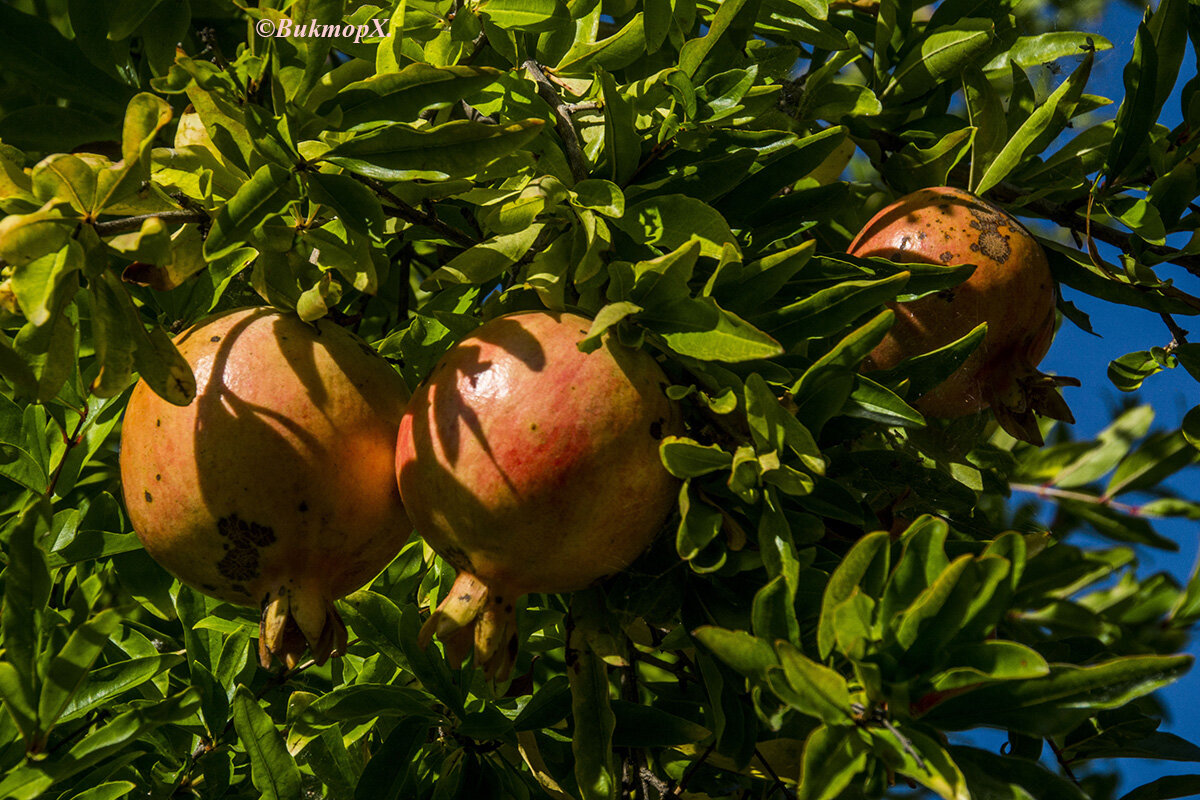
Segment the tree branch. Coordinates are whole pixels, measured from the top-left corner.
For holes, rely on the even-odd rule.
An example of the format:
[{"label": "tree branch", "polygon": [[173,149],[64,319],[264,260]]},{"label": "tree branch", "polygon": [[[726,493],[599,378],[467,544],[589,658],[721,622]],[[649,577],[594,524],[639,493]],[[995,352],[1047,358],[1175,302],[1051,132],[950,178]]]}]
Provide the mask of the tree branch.
[{"label": "tree branch", "polygon": [[91,223],[94,230],[102,237],[115,235],[139,230],[145,221],[156,218],[167,224],[207,223],[212,221],[210,216],[207,212],[200,210],[173,210],[169,211],[130,216],[106,221]]},{"label": "tree branch", "polygon": [[[1001,183],[989,192],[999,200],[1008,204],[1015,204],[1035,214],[1046,218],[1062,226],[1081,233],[1086,233],[1087,221],[1073,209],[1041,199],[1021,202],[1029,193],[1011,184]],[[1165,261],[1182,267],[1192,274],[1200,277],[1200,255],[1187,254],[1163,245],[1145,244],[1143,249]],[[1134,236],[1111,227],[1092,221],[1090,227],[1091,237],[1129,253],[1132,248]]]},{"label": "tree branch", "polygon": [[538,63],[531,58],[522,65],[531,75],[537,85],[539,96],[550,105],[556,120],[556,129],[563,142],[572,174],[577,182],[586,179],[590,172],[580,144],[579,137],[570,114],[570,106],[564,102]]},{"label": "tree branch", "polygon": [[473,247],[478,242],[462,231],[444,222],[434,214],[420,210],[410,205],[391,191],[380,181],[350,172],[346,172],[350,177],[368,187],[378,196],[391,204],[392,208],[385,207],[384,211],[409,222],[430,228],[445,238],[465,248]]},{"label": "tree branch", "polygon": [[1110,508],[1116,511],[1134,516],[1140,516],[1142,512],[1141,507],[1119,502],[1109,497],[1061,489],[1055,487],[1016,483],[1010,485],[1012,490],[1036,495],[1043,499],[1052,498],[1077,501]]}]

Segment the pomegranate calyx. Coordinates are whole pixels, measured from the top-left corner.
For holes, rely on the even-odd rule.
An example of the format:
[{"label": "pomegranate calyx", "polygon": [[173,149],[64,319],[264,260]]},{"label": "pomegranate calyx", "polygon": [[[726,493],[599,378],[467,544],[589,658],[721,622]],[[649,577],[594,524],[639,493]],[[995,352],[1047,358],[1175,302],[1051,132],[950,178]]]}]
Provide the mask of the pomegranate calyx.
[{"label": "pomegranate calyx", "polygon": [[444,643],[448,661],[455,667],[459,666],[474,647],[476,665],[482,668],[488,679],[506,680],[511,672],[517,651],[515,608],[512,601],[517,595],[510,595],[507,602],[503,594],[491,590],[470,572],[460,571],[450,591],[422,627],[417,642],[424,650],[435,635]]},{"label": "pomegranate calyx", "polygon": [[281,587],[279,591],[272,594],[264,604],[260,625],[258,649],[260,666],[270,668],[273,658],[278,658],[288,671],[294,669],[299,663],[307,647],[317,665],[324,664],[330,657],[344,654],[348,641],[347,630],[332,601],[320,595],[308,594]]}]

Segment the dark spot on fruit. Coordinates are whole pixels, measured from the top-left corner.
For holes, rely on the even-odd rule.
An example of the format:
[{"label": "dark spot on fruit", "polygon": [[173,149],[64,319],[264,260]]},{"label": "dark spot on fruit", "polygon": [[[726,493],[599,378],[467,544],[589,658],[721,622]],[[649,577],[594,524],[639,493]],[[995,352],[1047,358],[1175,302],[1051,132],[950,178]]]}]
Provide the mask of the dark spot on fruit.
[{"label": "dark spot on fruit", "polygon": [[505,611],[511,613],[513,610],[513,605],[509,604],[505,606]]},{"label": "dark spot on fruit", "polygon": [[579,330],[579,333],[586,336],[587,332],[586,330],[581,330],[583,329]]},{"label": "dark spot on fruit", "polygon": [[503,598],[500,596],[496,596],[495,599],[495,603],[499,605],[503,603]]},{"label": "dark spot on fruit", "polygon": [[535,423],[531,423],[530,426],[530,430],[533,431],[537,431],[539,426]]},{"label": "dark spot on fruit", "polygon": [[470,558],[465,551],[460,548],[448,546],[439,550],[439,554],[449,563],[457,569],[461,571],[474,572],[474,568]]},{"label": "dark spot on fruit", "polygon": [[306,512],[308,509],[308,505],[306,501],[302,501],[297,509],[301,512]]},{"label": "dark spot on fruit", "polygon": [[222,339],[219,335],[215,335],[210,338],[210,342],[218,342]]},{"label": "dark spot on fruit", "polygon": [[660,419],[651,423],[650,428],[650,436],[656,440],[661,440],[663,437],[663,424],[664,420]]},{"label": "dark spot on fruit", "polygon": [[1009,243],[1009,236],[1000,232],[1000,225],[1009,226],[1009,219],[1002,214],[991,213],[975,208],[968,208],[973,219],[970,223],[970,227],[980,232],[977,242],[971,245],[971,251],[979,252],[999,263],[1005,263],[1011,255],[1011,247]]},{"label": "dark spot on fruit", "polygon": [[161,425],[161,419],[157,420],[156,421],[156,427],[160,427]]},{"label": "dark spot on fruit", "polygon": [[156,474],[155,476],[155,480],[157,481],[161,481],[161,474]]},{"label": "dark spot on fruit", "polygon": [[927,234],[923,232],[918,232],[917,236],[919,240],[923,241],[927,238]]},{"label": "dark spot on fruit", "polygon": [[954,260],[954,255],[952,251],[947,250],[939,255],[939,260],[944,264],[949,264]]},{"label": "dark spot on fruit", "polygon": [[906,251],[910,249],[912,245],[912,237],[906,234],[901,240],[899,249],[902,251]]},{"label": "dark spot on fruit", "polygon": [[277,539],[270,527],[240,519],[237,514],[232,514],[218,520],[218,534],[223,537],[229,539],[229,544],[223,545],[226,549],[225,555],[217,565],[219,573],[232,580],[248,580],[257,577],[259,573],[259,548],[273,543]]},{"label": "dark spot on fruit", "polygon": [[144,493],[145,502],[150,503],[152,502],[152,498],[151,493],[147,490]]}]

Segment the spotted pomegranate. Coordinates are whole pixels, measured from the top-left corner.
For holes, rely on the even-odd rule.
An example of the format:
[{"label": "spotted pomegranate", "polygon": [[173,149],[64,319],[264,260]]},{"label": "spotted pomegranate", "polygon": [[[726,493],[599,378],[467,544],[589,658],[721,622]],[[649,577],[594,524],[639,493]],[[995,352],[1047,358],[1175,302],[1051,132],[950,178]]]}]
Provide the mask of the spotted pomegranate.
[{"label": "spotted pomegranate", "polygon": [[165,402],[140,381],[133,391],[123,423],[120,462],[124,495],[131,521],[148,553],[180,580],[212,597],[242,605],[262,606],[258,657],[265,668],[276,655],[289,668],[296,666],[307,645],[318,663],[344,650],[348,634],[332,602],[366,583],[393,558],[412,531],[392,476],[396,435],[409,393],[395,370],[354,335],[326,319],[309,326],[294,315],[259,307],[228,312],[205,321],[181,334],[175,343],[196,374],[197,398],[185,407]]},{"label": "spotted pomegranate", "polygon": [[991,408],[999,424],[1014,437],[1040,445],[1043,441],[1033,412],[1071,423],[1075,420],[1056,387],[1080,384],[1076,379],[1046,375],[1035,369],[1051,345],[1055,322],[1055,285],[1043,250],[1026,228],[1006,212],[967,192],[951,187],[934,187],[911,193],[876,214],[850,244],[849,253],[861,257],[880,256],[899,263],[972,264],[976,270],[963,284],[911,302],[890,304],[897,316],[894,326],[864,362],[864,370],[889,369],[907,358],[946,346],[985,321],[989,327],[982,343],[949,378],[919,398],[915,404],[919,411],[931,417],[952,418]]},{"label": "spotted pomegranate", "polygon": [[659,440],[679,429],[678,411],[664,393],[666,378],[650,354],[625,347],[609,337],[591,354],[577,349],[591,325],[587,319],[568,313],[527,312],[501,317],[483,325],[446,354],[415,393],[400,426],[396,467],[401,494],[418,533],[459,572],[454,586],[420,632],[423,647],[436,633],[458,664],[474,644],[476,660],[489,675],[507,676],[516,653],[514,606],[519,597],[530,592],[565,592],[580,589],[625,568],[649,545],[674,506],[678,484],[660,463]]}]

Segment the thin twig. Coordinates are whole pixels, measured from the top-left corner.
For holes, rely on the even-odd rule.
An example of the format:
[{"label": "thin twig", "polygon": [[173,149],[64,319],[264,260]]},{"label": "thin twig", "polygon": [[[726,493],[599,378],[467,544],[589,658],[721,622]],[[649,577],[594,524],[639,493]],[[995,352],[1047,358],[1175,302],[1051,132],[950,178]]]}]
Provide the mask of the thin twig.
[{"label": "thin twig", "polygon": [[1078,779],[1071,769],[1063,755],[1061,750],[1051,738],[1047,737],[1045,740],[1049,745],[1055,756],[1057,761],[1067,776],[1074,784],[1079,785]]},{"label": "thin twig", "polygon": [[383,199],[391,204],[391,208],[385,207],[384,211],[407,221],[430,228],[445,238],[464,248],[469,248],[479,243],[462,231],[447,224],[435,215],[418,209],[410,205],[391,191],[381,182],[372,178],[349,172],[350,177],[366,186]]},{"label": "thin twig", "polygon": [[700,758],[691,763],[674,786],[667,797],[674,798],[680,797],[696,771],[700,768],[715,749],[715,742],[708,746]]},{"label": "thin twig", "polygon": [[73,433],[65,441],[65,450],[50,479],[45,492],[47,498],[52,496],[68,459],[72,451],[80,442],[82,430],[88,417],[87,408],[85,403],[78,422]]},{"label": "thin twig", "polygon": [[1015,483],[1010,485],[1012,490],[1036,495],[1041,498],[1052,498],[1077,501],[1110,508],[1114,510],[1134,516],[1140,516],[1142,512],[1141,507],[1119,502],[1107,496],[1100,496],[1052,487],[1019,483]]},{"label": "thin twig", "polygon": [[755,756],[763,766],[767,773],[773,781],[773,786],[771,791],[767,796],[768,798],[774,795],[777,791],[782,793],[785,798],[793,796],[789,791],[779,776],[762,754],[759,748],[756,747],[754,752]]},{"label": "thin twig", "polygon": [[658,794],[660,800],[667,797],[668,789],[668,784],[659,777],[647,766],[643,766],[640,771],[640,777],[645,794],[647,787],[653,788]]},{"label": "thin twig", "polygon": [[523,63],[523,68],[528,70],[537,85],[538,93],[551,108],[556,118],[556,129],[564,144],[566,154],[573,176],[577,182],[586,179],[590,173],[568,105],[564,102],[538,63],[531,59]]},{"label": "thin twig", "polygon": [[1180,345],[1187,344],[1188,331],[1180,327],[1171,314],[1163,312],[1159,314],[1170,331],[1173,337],[1166,349],[1169,352],[1173,351]]},{"label": "thin twig", "polygon": [[168,211],[130,216],[116,219],[93,223],[92,226],[98,235],[102,237],[115,235],[139,230],[145,221],[156,218],[167,224],[209,223],[212,219],[207,212],[199,210],[174,210]]}]

